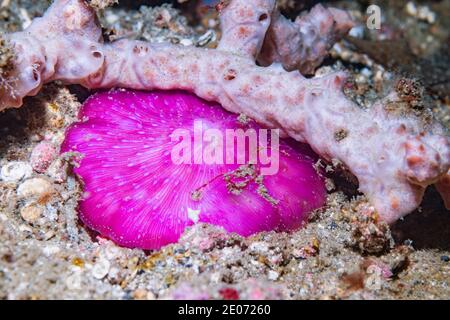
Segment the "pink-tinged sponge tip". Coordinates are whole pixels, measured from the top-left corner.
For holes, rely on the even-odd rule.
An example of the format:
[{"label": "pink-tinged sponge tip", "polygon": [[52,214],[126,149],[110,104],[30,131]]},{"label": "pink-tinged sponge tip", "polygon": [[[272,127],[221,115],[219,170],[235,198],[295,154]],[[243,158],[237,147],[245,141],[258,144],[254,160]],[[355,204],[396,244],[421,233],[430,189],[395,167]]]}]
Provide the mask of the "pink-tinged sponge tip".
[{"label": "pink-tinged sponge tip", "polygon": [[[94,95],[86,101],[80,113],[81,122],[75,124],[68,130],[61,152],[75,151],[83,156],[74,170],[84,184],[85,196],[79,206],[81,219],[86,225],[123,246],[146,249],[157,249],[164,245],[176,242],[187,227],[200,222],[221,226],[226,230],[245,236],[264,231],[290,231],[300,228],[311,211],[324,205],[326,193],[323,179],[313,167],[316,157],[307,146],[290,141],[279,140],[274,131],[263,129],[253,122],[238,121],[238,117],[225,111],[216,103],[207,102],[191,94],[178,91],[162,91],[148,92],[117,90]],[[247,134],[246,143],[238,145],[238,139],[228,139],[229,134],[238,135]],[[256,162],[248,163],[249,156],[256,154]],[[246,162],[242,163],[242,153],[246,156]]]}]

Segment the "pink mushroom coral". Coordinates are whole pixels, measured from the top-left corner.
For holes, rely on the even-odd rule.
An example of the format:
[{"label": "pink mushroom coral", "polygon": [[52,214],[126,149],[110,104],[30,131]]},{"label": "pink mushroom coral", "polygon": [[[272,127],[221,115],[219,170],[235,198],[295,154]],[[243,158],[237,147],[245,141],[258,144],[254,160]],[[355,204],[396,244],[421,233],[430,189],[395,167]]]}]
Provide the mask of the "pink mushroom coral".
[{"label": "pink mushroom coral", "polygon": [[[123,246],[155,249],[172,242],[176,242],[186,227],[198,222],[211,223],[245,236],[262,231],[289,231],[300,227],[310,211],[323,205],[326,193],[323,181],[313,166],[315,159],[314,154],[304,145],[293,142],[278,141],[278,135],[266,140],[267,132],[253,122],[245,124],[216,104],[204,101],[191,94],[180,92],[140,92],[119,90],[92,96],[83,107],[79,117],[85,121],[75,124],[68,132],[62,148],[62,152],[75,151],[81,153],[83,157],[75,171],[85,184],[86,195],[80,206],[81,219],[89,226]],[[199,149],[198,144],[192,151],[192,163],[173,162],[175,150],[184,141],[176,136],[183,128],[189,134],[188,145],[197,138],[193,128],[200,123],[218,136],[228,137],[230,130],[239,129],[241,133],[258,133],[258,149],[253,150],[250,137],[244,148],[240,150],[238,139],[226,144],[212,139],[207,140],[207,131]],[[223,165],[216,156],[217,163],[206,164],[206,148],[212,144],[219,146],[224,160],[227,154],[234,154]],[[268,161],[261,161],[260,151],[273,161],[277,161],[275,175],[261,175]],[[255,150],[259,156],[254,164],[242,165],[239,152],[244,151],[247,161]],[[198,154],[203,155],[203,161],[198,161]]]}]

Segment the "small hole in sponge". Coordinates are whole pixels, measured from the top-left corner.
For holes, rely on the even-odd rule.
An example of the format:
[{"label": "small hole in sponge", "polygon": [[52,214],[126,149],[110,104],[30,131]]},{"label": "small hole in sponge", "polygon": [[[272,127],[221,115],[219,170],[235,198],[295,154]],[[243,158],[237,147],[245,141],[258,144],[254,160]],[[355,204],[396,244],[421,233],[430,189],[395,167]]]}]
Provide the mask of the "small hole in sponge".
[{"label": "small hole in sponge", "polygon": [[265,14],[261,14],[259,18],[259,21],[264,21],[268,19],[268,14],[264,13]]},{"label": "small hole in sponge", "polygon": [[230,81],[235,79],[237,75],[237,72],[235,70],[231,69],[230,69],[224,77],[225,80]]},{"label": "small hole in sponge", "polygon": [[37,70],[33,69],[32,73],[34,81],[38,82],[40,79],[40,78],[39,74]]},{"label": "small hole in sponge", "polygon": [[101,58],[103,56],[101,52],[97,51],[95,51],[91,54],[96,58]]}]

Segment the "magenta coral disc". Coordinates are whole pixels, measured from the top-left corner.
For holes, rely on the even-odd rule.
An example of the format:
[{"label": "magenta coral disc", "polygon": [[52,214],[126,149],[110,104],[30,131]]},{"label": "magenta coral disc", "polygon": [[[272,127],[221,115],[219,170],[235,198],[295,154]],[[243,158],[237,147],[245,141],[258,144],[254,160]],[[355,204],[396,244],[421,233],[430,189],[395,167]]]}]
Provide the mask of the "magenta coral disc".
[{"label": "magenta coral disc", "polygon": [[[238,139],[234,140],[234,151],[226,162],[226,156],[230,149],[225,142],[228,132],[249,132],[250,128],[256,132],[259,140],[264,129],[253,122],[243,123],[236,116],[223,110],[219,104],[204,101],[191,94],[178,91],[164,91],[146,92],[118,90],[96,94],[87,100],[80,113],[81,122],[74,124],[68,131],[61,152],[75,151],[83,156],[74,170],[84,183],[85,197],[80,203],[80,217],[86,225],[123,246],[147,249],[155,249],[178,240],[185,228],[199,222],[221,226],[228,231],[245,236],[264,231],[290,231],[300,227],[311,211],[323,205],[326,194],[323,180],[313,167],[316,158],[307,146],[280,139],[278,147],[272,142],[276,139],[267,139],[266,154],[273,155],[278,152],[278,170],[273,175],[262,175],[262,169],[271,166],[258,157],[253,165],[244,165],[238,162]],[[225,139],[221,142],[214,138],[196,144],[197,138],[205,138],[208,128],[219,137],[221,133]],[[221,147],[224,164],[217,161],[222,157],[216,152],[206,153],[207,146]],[[252,151],[249,137],[244,152],[248,159]],[[192,146],[190,156],[187,147],[178,153],[181,142]],[[190,134],[190,138],[184,140],[176,135],[177,131]],[[207,154],[213,155],[217,163],[206,162]],[[174,153],[192,161],[179,162]],[[204,130],[198,133],[199,122]],[[258,153],[263,148],[258,144]]]}]

